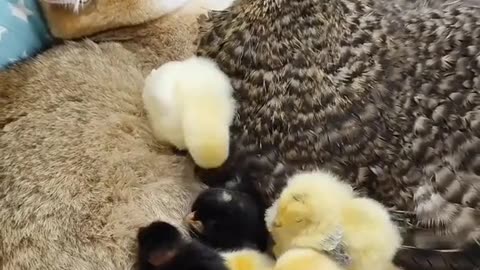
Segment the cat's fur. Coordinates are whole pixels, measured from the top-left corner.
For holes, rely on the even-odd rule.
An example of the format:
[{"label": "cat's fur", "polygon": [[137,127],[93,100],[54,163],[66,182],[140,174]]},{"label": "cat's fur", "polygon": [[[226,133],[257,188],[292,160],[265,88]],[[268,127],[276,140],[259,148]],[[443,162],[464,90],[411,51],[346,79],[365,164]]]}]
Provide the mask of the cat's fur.
[{"label": "cat's fur", "polygon": [[[185,157],[174,154],[171,148],[157,143],[154,139],[146,120],[141,97],[144,76],[164,62],[189,57],[193,51],[193,41],[197,32],[196,15],[164,15],[164,10],[152,8],[147,0],[98,0],[92,1],[97,7],[87,6],[76,15],[63,7],[44,4],[46,14],[55,35],[61,38],[78,37],[104,30],[108,31],[77,42],[69,41],[0,73],[0,270],[61,270],[121,270],[130,269],[134,261],[135,235],[137,228],[158,219],[167,221],[180,227],[192,199],[203,187],[193,179],[191,162]],[[125,25],[130,26],[119,30],[112,30]],[[132,26],[145,21],[149,21],[143,25]]]},{"label": "cat's fur", "polygon": [[[273,202],[283,187],[286,177],[270,177],[280,161],[297,169],[315,169],[319,167],[335,172],[355,186],[358,190],[396,209],[413,213],[414,227],[421,229],[414,234],[413,244],[419,247],[462,247],[480,237],[480,11],[471,6],[480,6],[478,0],[464,1],[464,6],[446,1],[409,1],[355,0],[240,0],[227,11],[212,13],[204,24],[197,55],[211,57],[231,79],[238,105],[238,116],[232,127],[233,141],[242,155],[268,155],[273,163],[262,169],[256,183],[267,202]],[[233,171],[216,170],[219,174],[199,170],[200,174],[218,182],[218,177],[225,176],[224,182],[242,168],[237,162],[248,159],[232,156],[223,167]],[[401,226],[411,226],[404,218]]]}]

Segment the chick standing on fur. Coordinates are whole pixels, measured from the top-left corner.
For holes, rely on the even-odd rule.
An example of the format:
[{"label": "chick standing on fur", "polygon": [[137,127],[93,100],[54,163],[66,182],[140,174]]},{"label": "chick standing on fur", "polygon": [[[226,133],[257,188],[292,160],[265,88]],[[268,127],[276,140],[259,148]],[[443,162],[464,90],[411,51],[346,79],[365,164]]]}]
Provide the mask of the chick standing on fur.
[{"label": "chick standing on fur", "polygon": [[[282,258],[283,254],[291,249],[308,248],[322,253],[316,259],[322,261],[332,260],[339,266],[352,270],[382,270],[394,268],[392,261],[395,254],[401,243],[401,238],[398,229],[390,219],[388,212],[381,204],[371,199],[356,197],[352,188],[347,184],[342,182],[333,174],[318,171],[314,172],[298,173],[292,177],[276,202],[267,210],[265,219],[269,230],[275,243],[274,252],[276,256]],[[337,269],[335,265],[331,269]]]},{"label": "chick standing on fur", "polygon": [[212,61],[205,58],[193,57],[186,60],[168,62],[150,73],[145,80],[143,96],[144,105],[155,137],[159,140],[171,144],[180,150],[188,150],[196,164],[203,168],[214,168],[220,166],[227,158],[229,154],[229,129],[234,116],[234,101],[232,97],[232,88],[228,78]]},{"label": "chick standing on fur", "polygon": [[138,252],[137,263],[140,270],[219,270],[268,270],[272,269],[274,263],[271,258],[257,251],[248,249],[234,251],[230,252],[220,253],[201,243],[194,240],[190,241],[183,239],[177,228],[170,224],[165,222],[154,222],[148,226],[140,229],[137,236],[138,244]]},{"label": "chick standing on fur", "polygon": [[190,214],[186,217],[185,222],[189,229],[191,236],[199,240],[208,245],[221,250],[229,250],[247,248],[257,249],[264,252],[267,246],[268,234],[264,221],[264,209],[259,206],[253,198],[242,192],[218,188],[211,188],[201,192],[192,205]]}]

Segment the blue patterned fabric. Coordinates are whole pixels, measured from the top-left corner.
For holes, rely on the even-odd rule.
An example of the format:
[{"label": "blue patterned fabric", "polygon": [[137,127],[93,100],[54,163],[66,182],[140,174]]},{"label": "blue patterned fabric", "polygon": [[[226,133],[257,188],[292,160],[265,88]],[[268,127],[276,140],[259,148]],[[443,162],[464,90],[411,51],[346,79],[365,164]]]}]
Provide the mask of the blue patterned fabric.
[{"label": "blue patterned fabric", "polygon": [[42,14],[38,0],[0,0],[0,70],[6,67],[10,64],[35,55],[48,47],[52,44],[53,40],[48,31],[48,28]]}]

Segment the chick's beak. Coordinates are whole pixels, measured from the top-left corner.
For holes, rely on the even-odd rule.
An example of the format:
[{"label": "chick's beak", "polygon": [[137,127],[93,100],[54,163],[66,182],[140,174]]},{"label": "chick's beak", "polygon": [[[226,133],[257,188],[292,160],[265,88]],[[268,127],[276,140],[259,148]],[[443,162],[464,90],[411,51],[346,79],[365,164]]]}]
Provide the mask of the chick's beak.
[{"label": "chick's beak", "polygon": [[195,211],[194,211],[190,213],[184,218],[184,223],[191,229],[198,233],[202,233],[204,229],[203,225],[201,221],[195,220]]}]

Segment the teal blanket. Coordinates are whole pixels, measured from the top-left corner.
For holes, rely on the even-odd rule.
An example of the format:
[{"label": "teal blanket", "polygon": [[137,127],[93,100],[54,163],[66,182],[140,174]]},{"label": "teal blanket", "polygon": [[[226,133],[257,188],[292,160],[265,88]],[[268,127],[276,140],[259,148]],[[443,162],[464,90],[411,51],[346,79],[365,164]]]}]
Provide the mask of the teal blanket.
[{"label": "teal blanket", "polygon": [[49,47],[52,43],[53,39],[49,33],[48,28],[42,14],[40,6],[37,0],[0,0],[0,69],[6,68],[11,64],[16,62],[33,56]]}]

